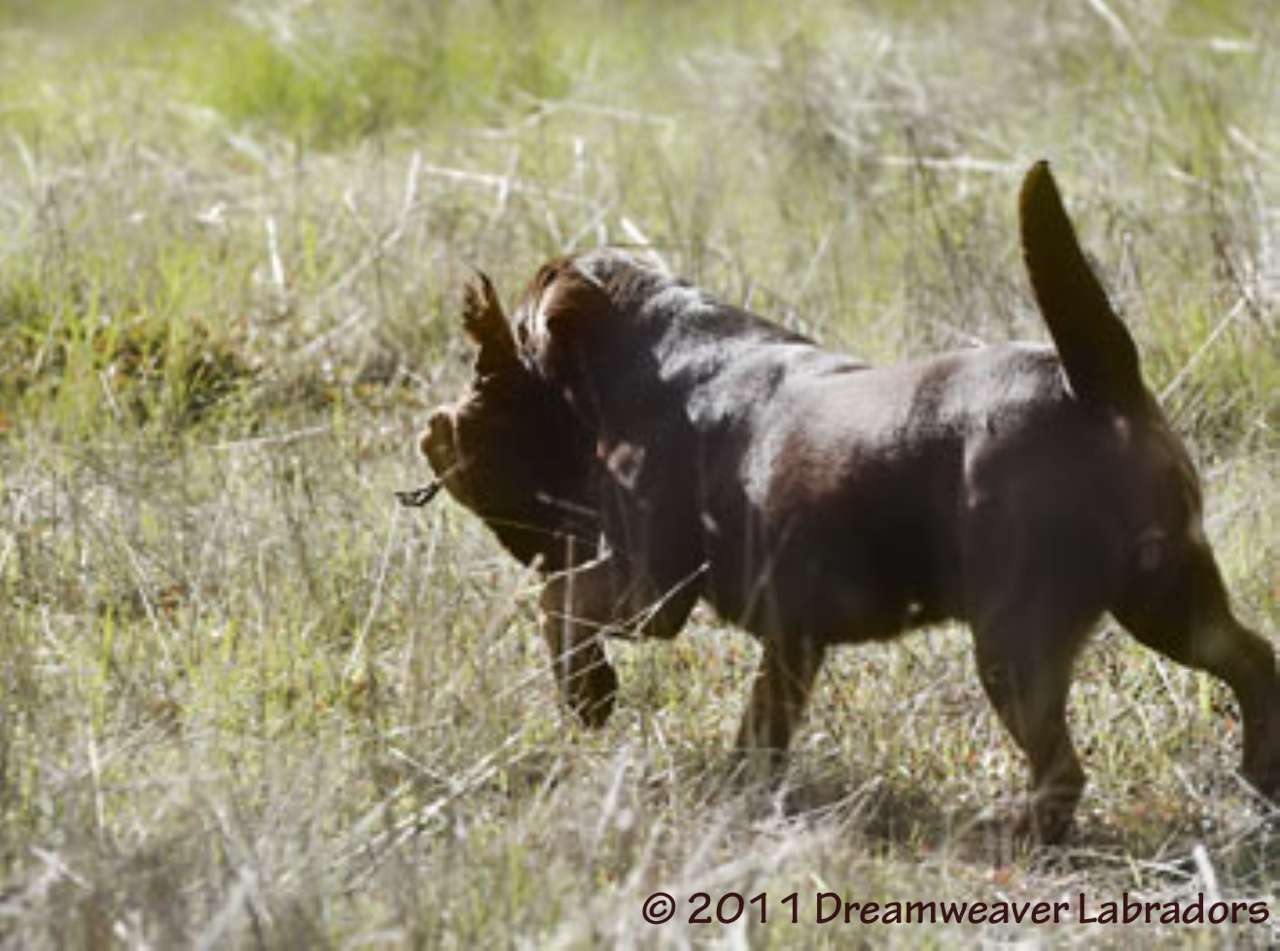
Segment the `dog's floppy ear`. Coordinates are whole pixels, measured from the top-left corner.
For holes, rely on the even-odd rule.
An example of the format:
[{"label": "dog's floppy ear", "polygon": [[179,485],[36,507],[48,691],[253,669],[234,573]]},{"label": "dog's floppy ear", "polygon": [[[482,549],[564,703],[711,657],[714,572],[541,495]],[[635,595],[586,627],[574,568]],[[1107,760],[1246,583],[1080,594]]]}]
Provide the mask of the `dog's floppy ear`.
[{"label": "dog's floppy ear", "polygon": [[464,291],[463,321],[466,332],[480,347],[476,367],[477,374],[484,375],[506,369],[517,364],[516,346],[511,329],[490,279],[483,272],[477,271],[476,278],[467,284]]},{"label": "dog's floppy ear", "polygon": [[583,273],[571,264],[564,264],[554,270],[545,283],[538,308],[540,323],[544,332],[553,338],[589,332],[592,325],[598,323],[612,311],[612,303],[607,293],[593,278]]}]

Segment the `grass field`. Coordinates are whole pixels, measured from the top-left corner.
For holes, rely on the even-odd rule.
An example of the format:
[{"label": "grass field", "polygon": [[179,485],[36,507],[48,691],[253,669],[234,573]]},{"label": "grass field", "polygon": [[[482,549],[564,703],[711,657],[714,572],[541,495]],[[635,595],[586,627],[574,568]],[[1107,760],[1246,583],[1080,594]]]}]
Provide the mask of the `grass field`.
[{"label": "grass field", "polygon": [[[757,652],[749,638],[702,612],[675,644],[617,645],[623,700],[605,731],[581,732],[559,707],[535,629],[535,583],[452,501],[403,511],[391,494],[426,477],[412,438],[431,406],[457,395],[470,373],[457,307],[469,265],[483,266],[511,296],[547,255],[606,242],[649,244],[686,277],[838,347],[883,362],[977,341],[1046,337],[1021,271],[1013,203],[1023,169],[1050,157],[1084,239],[1141,347],[1146,377],[1191,447],[1205,481],[1208,525],[1242,618],[1280,639],[1280,21],[1270,0],[1034,0],[695,3],[353,0],[217,3],[0,0],[0,943],[7,947],[243,947],[950,946],[958,942],[1256,947],[1280,941],[1280,831],[1237,774],[1241,728],[1227,690],[1144,651],[1108,621],[1079,663],[1070,715],[1091,778],[1074,836],[1062,849],[1013,848],[991,821],[1023,793],[1027,772],[980,691],[964,630],[946,628],[829,657],[783,793],[729,785],[727,751]],[[817,893],[861,901],[1158,901],[1264,901],[1268,925],[1004,925],[815,923]],[[687,923],[697,892],[769,896],[730,925]],[[659,888],[679,899],[676,921],[645,925],[640,905]]]}]

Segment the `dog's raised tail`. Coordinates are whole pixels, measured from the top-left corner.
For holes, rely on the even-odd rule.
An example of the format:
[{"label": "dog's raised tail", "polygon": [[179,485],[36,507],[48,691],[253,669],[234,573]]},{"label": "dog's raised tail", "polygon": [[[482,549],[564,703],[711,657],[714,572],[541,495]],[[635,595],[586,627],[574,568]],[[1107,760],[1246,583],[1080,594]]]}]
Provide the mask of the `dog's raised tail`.
[{"label": "dog's raised tail", "polygon": [[1138,408],[1145,400],[1137,351],[1130,334],[1113,309],[1105,291],[1085,259],[1046,160],[1040,160],[1027,172],[1020,192],[1019,210],[1022,248],[1034,295],[1049,329],[1072,391],[1081,402],[1108,407],[1123,412]]}]

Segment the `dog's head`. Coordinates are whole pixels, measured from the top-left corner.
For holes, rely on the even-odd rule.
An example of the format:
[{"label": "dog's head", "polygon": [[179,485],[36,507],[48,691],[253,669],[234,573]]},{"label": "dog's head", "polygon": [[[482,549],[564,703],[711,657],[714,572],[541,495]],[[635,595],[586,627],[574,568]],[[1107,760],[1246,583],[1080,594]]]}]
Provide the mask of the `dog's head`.
[{"label": "dog's head", "polygon": [[[576,258],[556,258],[544,264],[533,278],[515,311],[513,322],[520,352],[536,373],[579,399],[578,412],[594,418],[596,407],[582,404],[583,375],[588,371],[610,375],[626,368],[611,366],[599,345],[604,338],[617,335],[616,311],[607,286],[617,281],[618,273],[629,259],[616,253],[599,252]],[[626,360],[635,360],[637,353],[625,353]]]},{"label": "dog's head", "polygon": [[466,286],[463,318],[466,333],[479,347],[470,388],[459,401],[435,409],[418,443],[441,484],[460,503],[483,519],[507,550],[526,565],[541,557],[542,570],[553,571],[566,567],[567,541],[574,539],[579,556],[594,549],[599,529],[594,482],[593,442],[561,394],[522,362],[509,325],[490,280],[482,274]]}]

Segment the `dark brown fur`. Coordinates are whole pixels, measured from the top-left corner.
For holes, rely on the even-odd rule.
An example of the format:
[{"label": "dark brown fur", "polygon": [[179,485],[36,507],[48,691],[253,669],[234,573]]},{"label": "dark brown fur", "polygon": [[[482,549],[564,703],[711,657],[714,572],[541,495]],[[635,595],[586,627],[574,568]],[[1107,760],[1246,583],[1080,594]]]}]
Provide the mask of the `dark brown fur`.
[{"label": "dark brown fur", "polygon": [[466,332],[479,347],[471,387],[461,400],[433,411],[419,446],[449,494],[482,517],[510,554],[527,565],[538,559],[544,571],[557,571],[568,567],[566,540],[574,539],[585,557],[594,554],[600,530],[596,492],[590,473],[590,436],[557,392],[522,363],[510,327],[487,277],[480,275],[466,289],[463,319]]},{"label": "dark brown fur", "polygon": [[[570,569],[550,575],[543,592],[544,629],[555,656],[574,659],[558,674],[572,706],[591,723],[608,716],[617,684],[600,645],[601,631],[674,637],[699,597],[761,640],[764,652],[737,740],[740,748],[786,749],[828,646],[895,637],[908,629],[954,617],[972,626],[981,682],[1003,722],[1031,762],[1033,794],[1022,826],[1050,842],[1064,835],[1085,780],[1067,729],[1064,710],[1074,656],[1101,615],[1109,610],[1141,642],[1188,666],[1214,673],[1234,689],[1244,719],[1244,775],[1265,794],[1280,794],[1280,692],[1271,645],[1236,621],[1202,527],[1200,486],[1187,454],[1139,376],[1137,351],[1085,261],[1045,163],[1027,174],[1020,203],[1023,244],[1032,286],[1056,345],[1006,344],[953,352],[898,366],[871,369],[615,252],[599,251],[545,265],[513,315],[518,386],[540,393],[537,411],[506,422],[510,447],[533,453],[499,474],[497,449],[482,435],[471,453],[492,458],[449,489],[504,534],[485,510],[512,509],[552,537],[568,528],[529,502],[531,491],[558,492],[598,515],[606,546],[598,558],[556,557],[543,545],[515,546]],[[453,463],[435,421],[424,446],[437,473]]]},{"label": "dark brown fur", "polygon": [[[462,323],[478,347],[473,380],[461,400],[433,411],[419,444],[442,485],[456,500],[480,516],[512,556],[547,573],[563,571],[597,556],[601,531],[599,493],[602,470],[592,456],[592,438],[557,390],[525,365],[489,279],[482,274],[466,288]],[[543,628],[560,682],[573,709],[590,723],[602,723],[611,711],[617,680],[597,639],[580,639],[575,650],[564,639],[571,631],[547,621]],[[434,486],[421,495],[425,501],[434,493]]]}]

